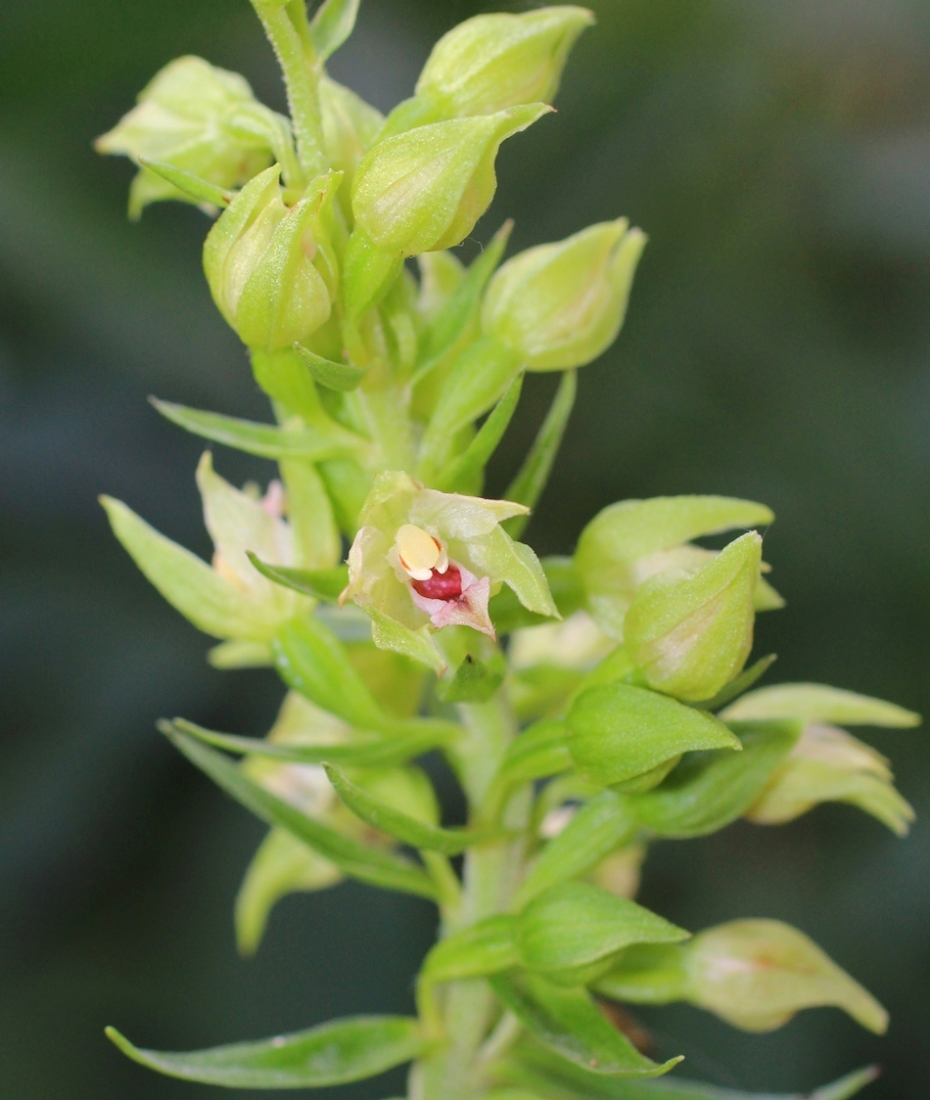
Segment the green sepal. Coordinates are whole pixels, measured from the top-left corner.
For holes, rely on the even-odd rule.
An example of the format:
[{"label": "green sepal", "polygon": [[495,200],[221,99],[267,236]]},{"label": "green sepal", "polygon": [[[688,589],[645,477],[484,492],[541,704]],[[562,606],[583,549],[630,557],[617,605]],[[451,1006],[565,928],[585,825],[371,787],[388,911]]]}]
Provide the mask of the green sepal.
[{"label": "green sepal", "polygon": [[530,868],[514,899],[514,908],[519,909],[550,888],[589,871],[606,856],[632,839],[637,829],[636,821],[626,807],[625,799],[610,790],[593,797],[580,808],[562,832],[551,840]]},{"label": "green sepal", "polygon": [[238,1043],[191,1052],[160,1052],[138,1048],[112,1027],[106,1029],[107,1036],[128,1057],[142,1065],[171,1077],[232,1088],[262,1088],[277,1089],[319,1087],[346,1083],[374,1076],[417,1057],[426,1046],[416,1018],[360,1016],[334,1020],[310,1029],[255,1042]]},{"label": "green sepal", "polygon": [[207,653],[207,661],[213,667],[220,670],[229,670],[245,668],[273,667],[274,661],[270,645],[263,641],[233,638],[225,641],[211,648]]},{"label": "green sepal", "polygon": [[515,940],[515,918],[508,915],[495,915],[451,934],[438,942],[430,951],[423,964],[422,978],[428,982],[442,982],[490,975],[511,969],[520,963]]},{"label": "green sepal", "polygon": [[468,492],[480,479],[488,462],[501,440],[516,410],[522,388],[523,376],[522,371],[513,380],[470,443],[464,453],[450,463],[435,480],[434,487],[447,492]]},{"label": "green sepal", "polygon": [[323,766],[338,795],[348,808],[363,821],[375,828],[414,848],[440,852],[446,855],[457,855],[474,845],[488,839],[491,834],[480,834],[464,829],[447,829],[428,824],[394,808],[352,782],[339,768],[327,763]]},{"label": "green sepal", "polygon": [[759,680],[777,659],[777,655],[771,654],[761,658],[723,687],[717,694],[710,698],[693,704],[703,709],[713,712],[719,709],[748,690],[753,684]]},{"label": "green sepal", "polygon": [[512,971],[489,978],[496,996],[520,1021],[537,1041],[562,1058],[599,1076],[652,1078],[666,1073],[683,1059],[678,1057],[659,1064],[640,1054],[626,1037],[604,1018],[585,989],[560,986],[539,976]]},{"label": "green sepal", "polygon": [[261,561],[254,553],[247,551],[248,558],[260,573],[273,582],[303,594],[328,603],[337,603],[340,594],[348,583],[348,571],[346,566],[339,566],[329,569],[298,569],[274,565]]},{"label": "green sepal", "polygon": [[183,719],[175,719],[165,724],[204,743],[233,753],[299,764],[318,764],[329,761],[345,765],[372,767],[386,767],[403,763],[435,748],[448,746],[455,740],[461,729],[454,724],[432,719],[415,720],[408,723],[409,731],[399,731],[387,737],[355,737],[352,741],[314,744],[284,743],[221,733],[203,728]]},{"label": "green sepal", "polygon": [[630,900],[588,883],[566,882],[539,895],[521,912],[516,924],[516,941],[521,963],[527,968],[540,971],[562,971],[601,961],[634,944],[647,943],[679,943],[691,934]]},{"label": "green sepal", "polygon": [[199,629],[218,638],[243,638],[256,641],[266,641],[273,635],[276,624],[273,612],[228,583],[203,560],[159,533],[120,501],[105,496],[100,498],[114,533],[141,571],[166,600]]},{"label": "green sepal", "polygon": [[339,363],[325,358],[296,343],[293,349],[305,365],[315,381],[328,389],[344,392],[352,391],[358,387],[367,372],[367,368],[363,368],[344,363]]},{"label": "green sepal", "polygon": [[252,780],[228,758],[166,723],[160,729],[190,761],[212,779],[228,794],[266,823],[282,828],[338,866],[345,874],[374,886],[409,893],[432,900],[436,900],[436,890],[429,876],[417,865],[398,855],[365,845],[306,815]]},{"label": "green sepal", "polygon": [[203,179],[193,173],[166,162],[152,160],[138,156],[138,164],[154,173],[197,202],[225,208],[234,197],[235,192],[218,186]]},{"label": "green sepal", "polygon": [[[584,599],[584,587],[571,559],[566,557],[551,556],[540,560],[554,601],[561,616],[566,618],[582,607]],[[527,610],[509,588],[504,588],[489,602],[489,613],[499,635],[509,634],[516,630],[549,622],[551,619]],[[509,521],[504,521],[505,528]]]},{"label": "green sepal", "polygon": [[807,723],[813,722],[843,725],[870,725],[884,727],[912,727],[921,723],[920,716],[897,705],[842,689],[811,683],[772,685],[745,696],[728,708],[721,716],[729,721],[752,721],[772,719],[792,719]]},{"label": "green sepal", "polygon": [[680,1078],[677,1074],[672,1078],[650,1081],[605,1078],[582,1066],[567,1062],[528,1037],[522,1037],[515,1046],[494,1068],[494,1080],[514,1086],[541,1100],[848,1100],[880,1075],[877,1067],[869,1067],[854,1072],[831,1084],[814,1091],[787,1095],[759,1094],[725,1088]]},{"label": "green sepal", "polygon": [[334,423],[323,432],[318,428],[288,429],[199,410],[151,398],[152,405],[169,420],[195,435],[256,456],[272,459],[302,457],[317,461],[351,455],[364,455],[371,446],[367,441]]},{"label": "green sepal", "polygon": [[[561,444],[575,400],[577,388],[576,371],[568,371],[563,374],[551,406],[518,473],[506,490],[505,498],[525,505],[532,510],[542,495]],[[505,528],[512,538],[519,538],[529,520],[529,516],[516,516],[505,522]]]},{"label": "green sepal", "polygon": [[322,62],[329,58],[348,38],[354,29],[360,0],[325,0],[314,16],[310,24],[310,34],[317,57]]},{"label": "green sepal", "polygon": [[739,750],[741,746],[737,737],[723,724],[708,714],[651,691],[623,683],[615,683],[586,689],[575,701],[566,719],[570,732],[569,747],[580,773],[603,786],[622,783],[648,773],[686,752],[715,749]]},{"label": "green sepal", "polygon": [[504,663],[503,659],[487,664],[468,653],[458,667],[450,681],[440,683],[437,687],[437,695],[445,703],[472,702],[482,703],[488,701],[495,693],[503,682],[504,676]]},{"label": "green sepal", "polygon": [[723,753],[701,758],[693,758],[678,766],[661,787],[644,794],[628,796],[628,810],[642,826],[659,836],[683,839],[706,835],[720,830],[744,814],[754,802],[774,772],[790,751],[800,735],[800,725],[790,722],[768,722],[738,728],[743,749],[742,753]]}]

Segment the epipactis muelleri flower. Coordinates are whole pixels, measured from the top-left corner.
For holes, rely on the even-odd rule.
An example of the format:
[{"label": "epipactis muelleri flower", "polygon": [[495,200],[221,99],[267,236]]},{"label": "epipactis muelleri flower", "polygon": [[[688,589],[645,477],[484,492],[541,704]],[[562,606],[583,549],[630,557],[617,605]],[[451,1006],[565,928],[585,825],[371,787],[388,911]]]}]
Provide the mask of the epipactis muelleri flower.
[{"label": "epipactis muelleri flower", "polygon": [[525,506],[508,501],[486,499],[428,489],[402,471],[379,474],[360,515],[360,527],[349,553],[349,583],[341,598],[380,612],[413,631],[428,624],[437,629],[454,625],[465,625],[493,637],[496,633],[488,612],[488,599],[506,583],[529,610],[549,617],[557,614],[543,570],[533,550],[511,539],[499,524],[508,518],[528,512]]}]

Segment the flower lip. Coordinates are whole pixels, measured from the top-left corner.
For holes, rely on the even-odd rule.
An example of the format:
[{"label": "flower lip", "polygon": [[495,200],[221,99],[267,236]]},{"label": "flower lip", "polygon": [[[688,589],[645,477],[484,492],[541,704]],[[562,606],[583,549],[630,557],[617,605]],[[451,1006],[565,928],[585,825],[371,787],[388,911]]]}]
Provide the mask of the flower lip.
[{"label": "flower lip", "polygon": [[445,573],[434,570],[429,578],[424,580],[415,579],[411,580],[411,587],[420,595],[428,599],[439,600],[457,600],[461,597],[463,590],[463,581],[461,572],[458,566],[450,562]]}]

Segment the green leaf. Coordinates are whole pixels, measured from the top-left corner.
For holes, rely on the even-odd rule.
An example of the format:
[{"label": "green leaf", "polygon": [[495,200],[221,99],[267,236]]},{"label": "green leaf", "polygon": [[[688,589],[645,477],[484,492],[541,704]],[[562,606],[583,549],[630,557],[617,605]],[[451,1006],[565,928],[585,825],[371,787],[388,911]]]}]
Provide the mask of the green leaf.
[{"label": "green leaf", "polygon": [[648,793],[628,796],[627,807],[638,822],[660,837],[688,838],[710,834],[721,829],[743,815],[755,801],[775,771],[793,747],[801,733],[797,723],[771,722],[757,727],[748,726],[739,730],[743,751],[738,754],[716,754],[704,758],[688,760],[675,769],[661,787]]},{"label": "green leaf", "polygon": [[690,934],[630,900],[593,885],[579,882],[566,882],[547,891],[533,900],[518,917],[516,940],[521,961],[527,968],[543,971],[555,971],[584,966],[613,955],[632,944],[645,943],[676,943],[688,938]]},{"label": "green leaf", "polygon": [[325,764],[326,772],[338,795],[348,808],[363,821],[375,828],[414,848],[440,852],[446,855],[456,855],[488,838],[490,834],[480,834],[464,829],[446,829],[431,825],[398,810],[372,795],[348,779],[346,775],[333,765]]},{"label": "green leaf", "polygon": [[653,1077],[666,1073],[682,1060],[679,1056],[659,1065],[639,1053],[628,1039],[601,1014],[585,990],[559,986],[538,976],[512,971],[489,978],[496,997],[520,1020],[535,1039],[563,1058],[600,1076]]},{"label": "green leaf", "polygon": [[371,636],[374,643],[379,649],[395,652],[430,668],[439,676],[445,672],[447,665],[446,658],[433,641],[427,625],[415,630],[407,627],[375,607],[366,607],[365,611],[370,617],[372,624]]},{"label": "green leaf", "polygon": [[550,841],[530,868],[514,899],[515,908],[521,907],[546,890],[588,871],[610,853],[631,839],[636,832],[636,822],[626,807],[624,798],[610,791],[597,795],[580,808],[563,831]]},{"label": "green leaf", "polygon": [[352,664],[345,649],[329,629],[312,615],[288,622],[279,632],[273,642],[276,666],[285,683],[323,709],[337,715],[357,728],[384,731],[392,725],[392,721],[377,704],[365,682]]},{"label": "green leaf", "polygon": [[626,950],[615,964],[593,984],[594,991],[616,1001],[643,1004],[666,1004],[685,999],[688,979],[683,951],[675,944],[640,944]]},{"label": "green leaf", "polygon": [[841,689],[810,683],[797,683],[766,687],[746,695],[730,706],[720,716],[727,721],[752,721],[770,719],[793,719],[806,723],[828,723],[840,725],[869,725],[885,727],[912,727],[920,724],[921,716],[894,704]]},{"label": "green leaf", "polygon": [[166,600],[199,629],[217,638],[242,638],[259,641],[269,639],[277,626],[273,611],[231,585],[201,559],[159,533],[120,501],[105,496],[100,498],[114,533],[141,571]]},{"label": "green leaf", "polygon": [[346,41],[353,31],[359,6],[360,0],[326,0],[315,14],[310,26],[310,31],[316,54],[321,61],[325,61]]},{"label": "green leaf", "polygon": [[759,679],[763,676],[768,669],[777,660],[777,655],[773,654],[761,658],[726,685],[713,697],[694,704],[701,708],[713,712],[724,706],[733,699],[745,692]]},{"label": "green leaf", "polygon": [[193,434],[257,456],[272,459],[303,457],[316,461],[357,454],[365,451],[369,445],[359,436],[335,425],[325,432],[308,428],[292,430],[193,409],[152,398],[151,403],[165,417]]},{"label": "green leaf", "polygon": [[347,765],[359,765],[367,767],[385,767],[403,763],[435,748],[449,745],[459,730],[453,723],[426,719],[410,724],[409,731],[385,737],[356,738],[352,741],[329,744],[308,744],[272,742],[266,740],[226,734],[208,730],[182,719],[174,719],[170,725],[202,742],[233,753],[301,764],[319,764],[327,761]]},{"label": "green leaf", "polygon": [[565,1061],[531,1039],[525,1037],[520,1039],[510,1055],[495,1067],[495,1079],[527,1090],[544,1100],[847,1100],[879,1076],[879,1072],[874,1066],[859,1070],[815,1091],[787,1095],[759,1094],[722,1088],[673,1076],[653,1081],[642,1081],[619,1078],[608,1079],[580,1066]]},{"label": "green leaf", "polygon": [[321,890],[341,881],[343,877],[340,869],[283,829],[271,828],[251,860],[237,895],[234,910],[237,945],[242,956],[252,956],[261,942],[270,912],[278,900],[290,893]]},{"label": "green leaf", "polygon": [[522,370],[513,380],[470,443],[465,452],[453,461],[436,479],[434,487],[447,492],[464,492],[475,483],[476,478],[481,475],[503,436],[515,412],[521,392],[524,374]]},{"label": "green leaf", "polygon": [[253,552],[247,552],[248,558],[260,573],[275,583],[316,599],[335,604],[348,582],[348,567],[344,565],[328,569],[298,569],[274,565],[261,561]]},{"label": "green leaf", "polygon": [[[532,510],[536,505],[543,492],[562,441],[575,400],[577,386],[576,371],[566,371],[563,375],[549,411],[518,473],[505,492],[505,498],[525,505]],[[529,516],[516,516],[505,522],[505,528],[512,538],[519,538],[529,520]]]},{"label": "green leaf", "polygon": [[281,1035],[263,1041],[239,1043],[191,1052],[160,1052],[137,1048],[113,1028],[106,1028],[107,1037],[127,1056],[142,1065],[171,1077],[232,1088],[266,1088],[279,1089],[317,1087],[347,1083],[376,1075],[416,1058],[425,1046],[417,1020],[404,1017],[359,1016],[335,1020],[304,1031]]},{"label": "green leaf", "polygon": [[253,781],[226,757],[173,727],[163,725],[162,730],[187,758],[218,784],[226,793],[267,823],[284,829],[328,859],[348,875],[375,886],[410,893],[433,900],[436,896],[435,887],[426,873],[408,860],[380,849],[367,846],[306,815]]},{"label": "green leaf", "polygon": [[427,981],[438,982],[485,976],[513,968],[520,961],[514,938],[515,918],[507,915],[497,915],[482,920],[442,939],[431,949],[424,962],[422,974]]},{"label": "green leaf", "polygon": [[235,192],[220,187],[207,181],[188,171],[169,163],[137,157],[139,164],[157,175],[197,202],[224,208],[234,199]]},{"label": "green leaf", "polygon": [[314,380],[328,389],[344,392],[352,391],[358,387],[367,372],[367,368],[362,368],[348,364],[335,362],[325,358],[298,344],[294,344],[294,350],[307,367]]},{"label": "green leaf", "polygon": [[470,702],[487,702],[497,691],[504,679],[504,661],[499,662],[501,667],[486,664],[468,653],[457,669],[451,681],[439,685],[437,694],[445,703]]},{"label": "green leaf", "polygon": [[575,701],[566,719],[570,733],[569,748],[580,772],[587,777],[604,786],[621,783],[647,773],[686,752],[714,749],[740,749],[740,742],[729,729],[710,715],[651,691],[620,682],[586,689]]}]

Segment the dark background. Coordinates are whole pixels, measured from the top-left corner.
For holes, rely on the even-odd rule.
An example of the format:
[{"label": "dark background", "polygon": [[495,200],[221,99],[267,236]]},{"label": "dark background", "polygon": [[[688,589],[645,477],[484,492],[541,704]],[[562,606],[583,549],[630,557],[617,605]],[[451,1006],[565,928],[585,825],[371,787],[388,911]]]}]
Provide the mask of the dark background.
[{"label": "dark background", "polygon": [[[148,408],[146,394],[261,418],[267,415],[237,342],[212,309],[198,263],[207,223],[195,209],[151,207],[137,226],[124,220],[129,164],[95,157],[89,143],[118,119],[153,72],[181,52],[244,72],[267,103],[284,106],[273,62],[246,0],[5,0],[0,7],[0,678],[0,1096],[5,1100],[207,1097],[207,1089],[157,1078],[123,1060],[100,1033],[110,1021],[146,1045],[181,1048],[276,1033],[351,1011],[409,1011],[412,976],[433,932],[427,905],[352,885],[282,903],[256,961],[235,956],[230,902],[262,828],[203,781],[153,733],[155,717],[179,713],[214,727],[261,734],[282,694],[270,672],[217,673],[203,663],[209,642],[164,605],[112,539],[94,497],[103,490],[125,499],[160,529],[204,554],[208,551],[191,474],[201,447]],[[713,491],[767,501],[779,516],[765,544],[788,609],[761,620],[758,652],[779,652],[778,678],[832,682],[930,711],[926,679],[930,634],[930,5],[920,0],[603,0],[569,67],[557,114],[503,147],[498,200],[474,235],[484,241],[506,215],[517,216],[517,249],[626,213],[652,236],[619,345],[581,375],[580,396],[558,470],[529,536],[540,552],[569,551],[586,518],[615,498]],[[904,843],[849,807],[826,807],[779,831],[738,825],[707,841],[656,848],[648,864],[644,901],[691,929],[739,916],[776,916],[801,926],[891,1009],[891,1033],[877,1040],[833,1010],[806,1012],[777,1034],[749,1038],[687,1007],[649,1015],[665,1053],[687,1053],[689,1074],[722,1083],[780,1090],[811,1087],[871,1060],[887,1069],[868,1097],[924,1099],[930,1089],[925,1018],[930,961],[930,755],[923,730],[868,734],[895,762],[901,789],[924,814]],[[358,30],[331,68],[383,109],[409,94],[433,38],[483,5],[421,0],[365,0]],[[530,379],[527,422],[513,432],[488,489],[500,492],[549,396],[552,379]],[[221,450],[217,465],[234,481],[270,473],[261,462]],[[341,1093],[374,1099],[399,1088],[398,1076]]]}]

